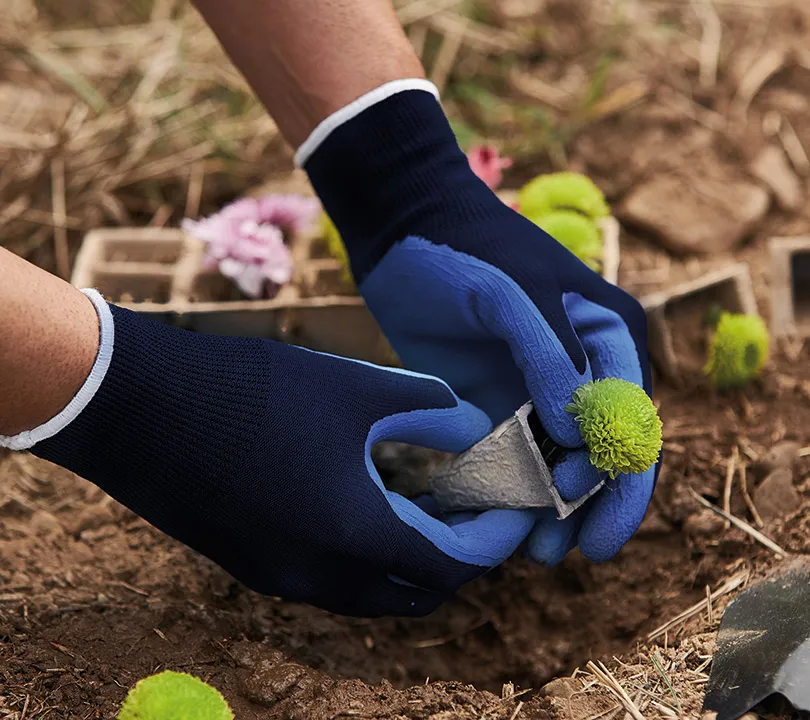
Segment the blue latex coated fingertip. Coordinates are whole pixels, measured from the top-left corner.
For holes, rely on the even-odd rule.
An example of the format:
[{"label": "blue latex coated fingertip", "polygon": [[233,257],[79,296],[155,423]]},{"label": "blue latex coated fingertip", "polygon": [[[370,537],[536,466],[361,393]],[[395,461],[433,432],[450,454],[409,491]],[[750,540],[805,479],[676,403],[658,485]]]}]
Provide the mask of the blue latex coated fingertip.
[{"label": "blue latex coated fingertip", "polygon": [[537,523],[528,539],[527,548],[527,553],[533,561],[552,567],[560,563],[571,549],[576,546],[578,530],[581,522],[578,512],[563,520],[557,518],[556,510],[551,507],[536,511]]},{"label": "blue latex coated fingertip", "polygon": [[654,467],[644,473],[623,475],[613,481],[609,481],[599,494],[593,500],[589,512],[583,522],[579,534],[579,544],[582,555],[594,562],[605,562],[614,557],[622,548],[638,528],[643,520],[652,494],[654,482]]},{"label": "blue latex coated fingertip", "polygon": [[553,468],[552,473],[554,483],[562,498],[568,502],[572,502],[585,495],[598,485],[601,479],[598,470],[590,463],[589,452],[585,449],[566,452]]}]

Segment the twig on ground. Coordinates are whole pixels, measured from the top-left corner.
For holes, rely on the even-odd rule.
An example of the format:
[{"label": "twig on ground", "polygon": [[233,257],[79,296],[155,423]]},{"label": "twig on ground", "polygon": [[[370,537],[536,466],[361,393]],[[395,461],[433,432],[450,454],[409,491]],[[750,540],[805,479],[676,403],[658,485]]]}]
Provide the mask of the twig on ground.
[{"label": "twig on ground", "polygon": [[[735,445],[727,462],[723,499],[723,509],[725,513],[731,514],[730,504],[733,479],[736,471],[737,464],[739,457],[739,451],[737,446]],[[725,524],[726,529],[730,528],[731,524],[728,520]]]},{"label": "twig on ground", "polygon": [[657,672],[661,675],[675,702],[678,710],[681,715],[683,715],[683,709],[681,705],[680,700],[669,676],[667,675],[655,649],[653,649],[650,656],[653,664]]},{"label": "twig on ground", "polygon": [[739,470],[739,477],[742,494],[751,515],[758,529],[762,529],[764,526],[762,519],[748,491],[747,482],[747,465],[744,463],[740,463]]},{"label": "twig on ground", "polygon": [[711,594],[711,587],[707,584],[705,588],[706,595],[707,613],[707,622],[710,627],[714,624],[713,610]]},{"label": "twig on ground", "polygon": [[510,717],[510,720],[516,720],[516,719],[520,713],[524,705],[524,701],[519,701],[514,711]]},{"label": "twig on ground", "polygon": [[597,664],[590,660],[585,667],[615,696],[619,699],[627,712],[636,720],[645,720],[645,719],[638,707],[618,681],[602,662]]},{"label": "twig on ground", "polygon": [[[647,641],[652,641],[665,634],[674,627],[699,614],[707,607],[707,599],[703,599],[678,615],[660,626],[647,635]],[[749,570],[741,570],[725,581],[721,587],[711,593],[711,598],[712,602],[742,586],[747,580],[749,576]]]},{"label": "twig on ground", "polygon": [[761,544],[779,556],[786,557],[788,553],[772,540],[747,523],[717,507],[708,501],[690,488],[688,488],[689,493],[701,504],[727,520],[733,525],[739,529],[744,531]]}]

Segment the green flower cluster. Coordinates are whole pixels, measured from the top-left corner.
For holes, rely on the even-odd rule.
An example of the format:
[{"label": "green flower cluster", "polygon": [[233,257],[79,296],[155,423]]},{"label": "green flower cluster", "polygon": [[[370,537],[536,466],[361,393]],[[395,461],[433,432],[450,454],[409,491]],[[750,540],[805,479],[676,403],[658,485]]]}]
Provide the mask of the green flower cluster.
[{"label": "green flower cluster", "polygon": [[321,235],[326,243],[327,251],[330,256],[340,261],[343,267],[342,272],[342,278],[347,282],[353,282],[349,261],[348,254],[339,232],[330,217],[324,212],[322,212],[321,219]]},{"label": "green flower cluster", "polygon": [[158,674],[142,679],[130,690],[119,712],[118,720],[233,720],[234,714],[219,691],[192,675],[171,671],[165,671]]},{"label": "green flower cluster", "polygon": [[519,192],[518,203],[520,213],[546,231],[592,269],[600,271],[603,257],[603,246],[601,234],[595,221],[610,214],[610,210],[600,189],[586,176],[572,172],[559,172],[537,177],[525,185]]},{"label": "green flower cluster", "polygon": [[657,461],[662,445],[662,424],[654,404],[642,387],[616,377],[587,383],[574,392],[571,403],[566,406],[566,411],[574,415],[579,425],[581,434],[590,452],[591,463],[598,469],[605,472],[612,478],[624,473],[640,473],[646,471]]},{"label": "green flower cluster", "polygon": [[708,358],[704,371],[714,386],[721,390],[743,386],[758,375],[768,358],[769,346],[769,335],[763,319],[757,315],[732,314],[724,312],[720,317],[710,343]]}]

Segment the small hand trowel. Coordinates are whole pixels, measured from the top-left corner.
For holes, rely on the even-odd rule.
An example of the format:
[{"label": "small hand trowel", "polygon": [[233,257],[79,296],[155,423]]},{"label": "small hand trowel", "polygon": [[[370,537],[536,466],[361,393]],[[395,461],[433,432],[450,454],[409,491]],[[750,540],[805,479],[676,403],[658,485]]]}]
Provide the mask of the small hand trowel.
[{"label": "small hand trowel", "polygon": [[555,507],[560,519],[567,517],[602,487],[603,481],[584,496],[569,503],[562,498],[553,483],[550,469],[561,453],[561,448],[552,441],[544,431],[530,401],[487,436],[465,452],[453,457],[434,471],[428,481],[429,491],[443,513],[466,511],[482,511],[492,509],[521,509]]},{"label": "small hand trowel", "polygon": [[743,591],[727,608],[721,623],[710,677],[704,702],[704,710],[716,711],[718,720],[730,720],[740,717],[766,698],[776,693],[782,695],[801,711],[810,711],[810,565],[807,560],[799,560],[769,579]]}]

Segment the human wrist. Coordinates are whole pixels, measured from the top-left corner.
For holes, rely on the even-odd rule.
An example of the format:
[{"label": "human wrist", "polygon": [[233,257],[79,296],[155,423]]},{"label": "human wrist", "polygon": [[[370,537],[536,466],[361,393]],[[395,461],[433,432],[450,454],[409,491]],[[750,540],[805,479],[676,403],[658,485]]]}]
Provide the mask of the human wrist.
[{"label": "human wrist", "polygon": [[339,231],[348,250],[356,277],[360,283],[393,243],[410,235],[424,236],[443,233],[475,219],[485,220],[499,204],[495,197],[473,173],[438,100],[438,93],[432,84],[414,79],[400,84],[381,87],[326,120],[303,145],[299,158],[323,204]]},{"label": "human wrist", "polygon": [[106,302],[95,289],[82,290],[88,307],[92,306],[97,318],[95,325],[95,337],[77,337],[77,359],[75,372],[66,371],[59,396],[54,398],[53,409],[43,416],[41,412],[31,416],[34,420],[25,420],[20,423],[21,427],[12,427],[9,435],[0,435],[0,446],[16,450],[29,449],[39,442],[55,435],[76,419],[93,398],[105,376],[111,360],[114,340],[114,326],[109,307]]}]

